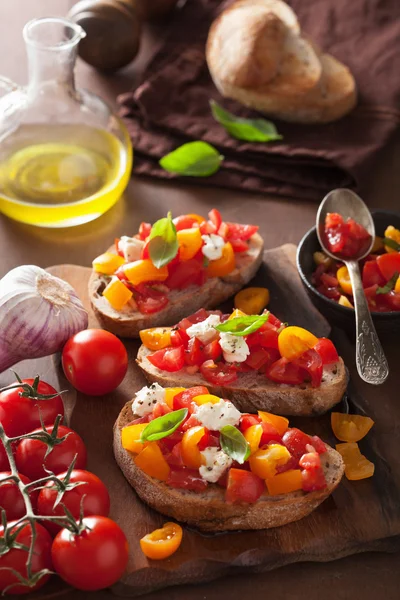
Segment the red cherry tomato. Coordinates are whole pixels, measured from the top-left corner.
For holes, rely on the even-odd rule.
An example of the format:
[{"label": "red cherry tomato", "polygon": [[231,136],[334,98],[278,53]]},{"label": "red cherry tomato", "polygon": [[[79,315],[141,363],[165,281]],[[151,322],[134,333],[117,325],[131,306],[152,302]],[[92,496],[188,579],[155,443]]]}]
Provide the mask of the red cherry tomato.
[{"label": "red cherry tomato", "polygon": [[278,329],[273,325],[268,320],[260,329],[246,337],[246,340],[249,347],[256,346],[260,346],[266,348],[278,349],[278,335],[279,337]]},{"label": "red cherry tomato", "polygon": [[322,360],[323,365],[328,364],[333,364],[338,362],[339,358],[337,351],[332,341],[327,338],[320,338],[318,342],[315,346],[314,349],[320,356]]},{"label": "red cherry tomato", "polygon": [[272,348],[264,348],[260,346],[253,346],[249,355],[246,361],[246,365],[250,367],[255,370],[258,370],[262,367],[266,367],[270,365],[278,360],[280,355],[279,350]]},{"label": "red cherry tomato", "polygon": [[365,264],[362,273],[362,277],[363,287],[366,288],[376,284],[379,286],[385,286],[386,281],[381,272],[379,268],[376,260],[369,260],[365,262]]},{"label": "red cherry tomato", "polygon": [[117,582],[124,572],[128,561],[128,544],[122,529],[112,520],[103,516],[84,517],[83,524],[88,527],[80,534],[73,533],[66,529],[62,529],[54,539],[51,553],[55,570],[64,581],[78,589],[88,591],[99,590],[110,586]]},{"label": "red cherry tomato", "polygon": [[238,239],[231,239],[233,238],[229,239],[229,240],[235,253],[246,252],[249,248],[249,247],[246,241]]},{"label": "red cherry tomato", "polygon": [[196,387],[189,388],[175,395],[173,399],[173,410],[178,410],[184,408],[188,408],[189,412],[192,412],[192,402],[194,397],[201,395],[209,394],[207,387],[203,386],[194,386]]},{"label": "red cherry tomato", "polygon": [[[62,400],[55,389],[50,385],[43,381],[39,381],[37,388],[37,394],[50,395],[56,394],[53,399],[36,400],[34,391],[30,397],[25,395],[28,391],[21,387],[4,391],[0,394],[0,420],[7,435],[11,437],[15,437],[29,432],[41,425],[40,416],[46,425],[53,423],[58,414],[64,416],[64,409]],[[24,379],[22,382],[32,387],[34,383],[34,379]]]},{"label": "red cherry tomato", "polygon": [[377,262],[379,269],[387,282],[393,277],[396,272],[400,275],[400,252],[389,253],[383,254],[377,257]]},{"label": "red cherry tomato", "polygon": [[214,360],[214,361],[221,357],[222,353],[222,350],[219,343],[219,340],[215,340],[205,345],[203,349],[203,353],[205,360]]},{"label": "red cherry tomato", "polygon": [[249,240],[254,234],[258,231],[259,227],[254,225],[247,225],[227,222],[228,228],[228,233],[227,238],[230,242],[231,239],[237,239],[245,241]]},{"label": "red cherry tomato", "polygon": [[303,354],[293,362],[300,368],[300,370],[306,373],[306,375],[303,381],[310,381],[313,388],[314,387],[319,387],[321,383],[322,379],[323,369],[323,363],[320,355],[314,349],[310,349]]},{"label": "red cherry tomato", "polygon": [[261,423],[261,418],[257,415],[247,414],[243,414],[240,419],[239,430],[243,433],[251,426]]},{"label": "red cherry tomato", "polygon": [[150,363],[154,366],[162,370],[169,372],[175,372],[180,370],[184,367],[185,363],[185,352],[183,346],[179,346],[177,347],[170,347],[159,350],[153,353],[147,357]]},{"label": "red cherry tomato", "polygon": [[170,471],[169,476],[167,481],[167,485],[174,488],[191,490],[197,492],[204,491],[207,487],[207,482],[203,480],[198,471],[184,467],[172,467]]},{"label": "red cherry tomato", "polygon": [[199,224],[199,223],[197,219],[189,215],[182,215],[173,219],[173,222],[177,231],[183,230],[186,229],[191,229],[195,223],[198,228]]},{"label": "red cherry tomato", "polygon": [[3,444],[4,443],[0,442],[0,472],[3,471],[7,471],[10,467],[9,461]]},{"label": "red cherry tomato", "polygon": [[215,233],[218,232],[222,223],[222,217],[218,209],[213,208],[208,214],[209,220],[209,224],[211,224],[214,229]]},{"label": "red cherry tomato", "polygon": [[237,380],[237,373],[235,369],[231,366],[227,364],[221,363],[216,363],[212,360],[207,360],[201,365],[200,370],[204,378],[210,383],[214,385],[221,386],[228,385],[233,382]]},{"label": "red cherry tomato", "polygon": [[293,362],[289,362],[286,358],[281,358],[266,368],[266,377],[272,381],[292,385],[297,385],[304,382],[304,373],[300,367]]},{"label": "red cherry tomato", "polygon": [[179,331],[185,331],[194,324],[204,321],[211,313],[210,311],[206,311],[203,307],[191,315],[183,319],[178,323],[178,327]]},{"label": "red cherry tomato", "polygon": [[184,359],[186,364],[190,366],[200,365],[204,362],[205,358],[204,351],[204,346],[197,337],[189,339],[186,352],[184,354]]},{"label": "red cherry tomato", "polygon": [[296,428],[289,428],[284,434],[282,439],[283,443],[290,452],[295,458],[300,459],[303,454],[307,453],[307,445],[313,445],[312,439],[306,434],[300,430]]},{"label": "red cherry tomato", "polygon": [[[48,475],[42,466],[56,474],[61,473],[67,470],[77,454],[75,465],[77,469],[82,469],[86,467],[87,453],[86,448],[82,439],[77,433],[65,426],[58,426],[57,439],[66,436],[62,442],[54,446],[46,458],[44,458],[47,448],[47,444],[42,441],[34,439],[23,439],[18,445],[15,455],[16,464],[19,471],[28,477],[33,481],[39,479]],[[53,427],[45,427],[48,433],[52,433]],[[34,431],[42,431],[40,428]]]},{"label": "red cherry tomato", "polygon": [[156,313],[160,311],[168,305],[169,301],[167,295],[163,294],[157,297],[145,296],[138,294],[134,297],[139,310],[142,314],[152,314]]},{"label": "red cherry tomato", "polygon": [[[9,591],[10,594],[20,595],[30,593],[42,587],[49,578],[49,575],[43,575],[33,587],[29,587],[23,584],[14,585],[19,582],[17,576],[10,570],[12,569],[19,573],[23,578],[27,578],[27,569],[26,564],[28,556],[28,552],[32,537],[32,529],[29,523],[19,530],[14,541],[28,548],[28,550],[11,547],[9,551],[0,556],[0,591],[2,592],[11,585],[13,586]],[[51,550],[52,542],[52,538],[46,529],[38,523],[35,523],[36,536],[32,558],[32,575],[44,569],[52,570]],[[4,530],[2,526],[0,528],[0,537],[4,539]],[[9,523],[8,526],[13,533],[13,523]]]},{"label": "red cherry tomato", "polygon": [[267,422],[262,422],[261,424],[263,432],[259,443],[260,447],[268,444],[271,442],[282,443],[282,438],[281,436],[273,425]]},{"label": "red cherry tomato", "polygon": [[68,340],[62,352],[62,364],[64,372],[69,382],[79,391],[88,395],[101,395],[109,393],[115,389],[123,380],[127,371],[128,359],[126,350],[122,342],[114,335],[109,332],[99,329],[89,329],[80,332]]},{"label": "red cherry tomato", "polygon": [[[65,505],[75,519],[79,519],[81,509],[83,508],[83,515],[88,516],[97,515],[108,516],[110,507],[110,500],[107,488],[101,480],[94,474],[84,470],[72,470],[69,482],[72,484],[80,482],[81,484],[69,490],[65,491],[59,504],[54,509],[54,504],[57,498],[57,490],[52,482],[48,482],[44,488],[40,490],[37,505],[37,513],[46,516],[53,516],[57,515],[65,517],[65,512],[62,505]],[[43,521],[43,525],[47,528],[52,535],[55,535],[63,528],[52,521]],[[63,482],[67,472],[63,472],[57,476]]]},{"label": "red cherry tomato", "polygon": [[[17,520],[25,515],[26,513],[25,503],[22,495],[17,485],[14,481],[7,481],[3,483],[3,480],[11,475],[11,471],[0,472],[0,508],[6,512],[7,520],[10,521]],[[31,491],[29,494],[32,506],[35,511],[36,508],[38,495],[39,491]],[[25,485],[31,482],[29,478],[22,474],[18,476]]]},{"label": "red cherry tomato", "polygon": [[142,222],[139,227],[139,238],[144,241],[150,234],[152,226],[151,224],[146,222]]},{"label": "red cherry tomato", "polygon": [[229,471],[225,498],[227,503],[255,503],[261,496],[265,489],[265,485],[263,480],[251,472],[247,470],[232,468]]},{"label": "red cherry tomato", "polygon": [[191,285],[203,285],[206,278],[206,273],[203,264],[203,259],[199,259],[196,257],[189,260],[169,265],[169,275],[164,284],[170,289],[183,289]]}]

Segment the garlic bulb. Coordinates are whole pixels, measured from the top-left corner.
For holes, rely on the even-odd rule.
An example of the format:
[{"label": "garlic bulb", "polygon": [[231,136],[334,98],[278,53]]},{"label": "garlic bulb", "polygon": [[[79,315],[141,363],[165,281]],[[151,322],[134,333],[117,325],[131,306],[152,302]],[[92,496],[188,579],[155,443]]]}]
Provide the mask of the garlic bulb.
[{"label": "garlic bulb", "polygon": [[69,284],[38,267],[25,265],[13,269],[0,280],[0,373],[21,360],[46,356],[61,350],[68,339],[76,333],[88,327],[88,315],[74,290]]}]

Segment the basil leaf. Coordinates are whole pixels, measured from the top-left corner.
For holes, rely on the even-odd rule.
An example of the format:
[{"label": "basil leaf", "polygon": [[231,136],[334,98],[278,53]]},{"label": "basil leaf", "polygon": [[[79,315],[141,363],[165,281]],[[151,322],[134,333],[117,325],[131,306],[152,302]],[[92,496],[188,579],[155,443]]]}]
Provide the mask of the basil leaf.
[{"label": "basil leaf", "polygon": [[384,245],[389,247],[399,252],[400,252],[400,244],[398,243],[394,240],[390,238],[385,237],[383,241]]},{"label": "basil leaf", "polygon": [[269,318],[269,311],[267,314],[259,315],[250,315],[234,318],[226,321],[214,327],[219,331],[236,336],[245,336],[258,330]]},{"label": "basil leaf", "polygon": [[167,218],[162,218],[153,225],[150,234],[150,240],[148,246],[149,255],[151,260],[156,268],[161,268],[173,260],[177,254],[179,245],[178,242],[176,228],[172,220],[171,212],[168,212]]},{"label": "basil leaf", "polygon": [[250,455],[251,450],[249,444],[241,432],[235,427],[231,425],[226,425],[220,429],[220,441],[222,450],[231,458],[241,464],[242,464],[247,460]]},{"label": "basil leaf", "polygon": [[398,272],[395,272],[391,279],[387,282],[385,286],[377,288],[376,292],[377,296],[379,294],[384,294],[388,293],[393,290],[396,284],[399,274]]},{"label": "basil leaf", "polygon": [[173,433],[182,423],[185,419],[188,413],[188,409],[184,408],[168,413],[149,422],[149,423],[142,432],[140,439],[141,442],[150,441],[155,441],[166,437]]},{"label": "basil leaf", "polygon": [[159,162],[160,166],[165,170],[172,173],[188,176],[206,177],[212,175],[219,170],[224,157],[220,155],[218,151],[208,143],[201,141],[193,141],[185,144],[161,158]]},{"label": "basil leaf", "polygon": [[271,122],[261,118],[255,119],[248,119],[239,117],[225,110],[213,100],[210,101],[212,114],[215,120],[223,126],[230,135],[236,139],[253,142],[266,142],[279,140],[284,138],[277,132],[275,125]]}]

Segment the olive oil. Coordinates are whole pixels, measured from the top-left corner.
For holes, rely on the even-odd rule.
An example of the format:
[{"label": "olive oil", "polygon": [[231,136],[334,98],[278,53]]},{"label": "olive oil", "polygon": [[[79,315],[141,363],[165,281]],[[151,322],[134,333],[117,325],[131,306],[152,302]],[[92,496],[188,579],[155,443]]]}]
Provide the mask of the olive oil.
[{"label": "olive oil", "polygon": [[12,218],[26,223],[49,227],[61,227],[81,224],[96,218],[108,210],[121,196],[129,180],[132,163],[132,150],[128,135],[123,125],[119,122],[119,131],[124,139],[120,139],[108,131],[85,125],[24,125],[12,136],[3,141],[0,147],[0,210]]}]

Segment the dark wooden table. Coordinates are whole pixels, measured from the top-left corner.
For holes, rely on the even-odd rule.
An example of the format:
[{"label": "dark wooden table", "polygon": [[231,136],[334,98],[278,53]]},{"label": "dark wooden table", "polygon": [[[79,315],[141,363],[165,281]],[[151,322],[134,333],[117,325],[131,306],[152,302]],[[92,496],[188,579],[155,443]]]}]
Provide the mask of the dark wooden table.
[{"label": "dark wooden table", "polygon": [[[180,184],[165,183],[133,178],[123,199],[111,210],[95,222],[77,228],[48,230],[21,225],[0,216],[0,277],[17,265],[31,263],[46,267],[52,264],[69,262],[89,266],[93,257],[103,251],[115,237],[123,233],[130,234],[135,231],[142,220],[154,221],[171,208],[175,214],[193,212],[206,213],[209,208],[216,206],[231,220],[259,223],[267,247],[273,247],[286,242],[298,242],[304,233],[314,223],[316,207],[314,203],[279,199]],[[239,600],[250,593],[255,600],[274,597],[280,600],[318,600],[374,600],[379,597],[388,600],[399,599],[400,569],[400,556],[369,553],[355,556],[331,563],[308,563],[289,566],[270,573],[246,575],[242,574],[198,587],[171,588],[145,597],[149,600],[165,598],[169,600],[219,600],[224,597]],[[73,2],[69,0],[3,0],[0,4],[0,73],[22,84],[26,82],[27,73],[24,46],[21,33],[24,23],[34,17],[53,15],[65,15]],[[141,51],[135,63],[113,77],[107,77],[80,63],[77,70],[77,84],[89,88],[113,103],[117,94],[135,85],[146,62],[161,40],[168,26],[165,24],[146,29]],[[370,206],[384,208],[400,209],[400,140],[396,139],[382,154],[366,199]],[[108,591],[89,594],[67,590],[54,580],[39,596],[48,598],[60,596],[80,600],[91,596],[105,600],[111,597]],[[48,362],[39,362],[38,367],[51,378]]]}]

